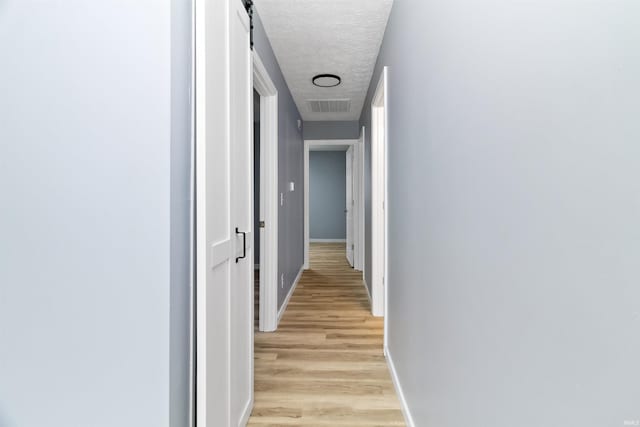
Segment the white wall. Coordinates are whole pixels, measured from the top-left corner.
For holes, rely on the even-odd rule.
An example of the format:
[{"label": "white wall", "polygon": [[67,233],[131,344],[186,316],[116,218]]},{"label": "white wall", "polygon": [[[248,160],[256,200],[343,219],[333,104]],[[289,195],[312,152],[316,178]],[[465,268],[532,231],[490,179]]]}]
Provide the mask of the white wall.
[{"label": "white wall", "polygon": [[[416,426],[463,427],[622,426],[625,420],[640,420],[640,120],[640,2],[633,0],[541,0],[528,2],[453,0],[395,1],[370,90],[371,96],[383,65],[389,66],[389,347]],[[366,108],[361,121],[369,127],[371,110]]]},{"label": "white wall", "polygon": [[[179,319],[188,319],[188,250],[181,255],[172,252],[171,230],[188,229],[189,194],[183,190],[188,186],[189,114],[189,63],[173,68],[174,88],[172,92],[172,58],[189,57],[190,53],[176,54],[176,50],[188,49],[189,36],[188,4],[176,16],[171,13],[176,2],[107,0],[99,2],[48,0],[5,0],[0,2],[0,185],[0,377],[0,425],[4,427],[141,426],[168,426],[171,411],[175,425],[185,425],[186,393],[170,397],[170,372],[177,391],[187,383],[185,367],[188,343],[170,341],[170,329],[179,337],[186,325]],[[172,112],[172,97],[185,108]],[[184,244],[183,234],[177,231],[173,237]],[[170,354],[171,345],[185,346]],[[181,307],[169,304],[181,300]]]}]

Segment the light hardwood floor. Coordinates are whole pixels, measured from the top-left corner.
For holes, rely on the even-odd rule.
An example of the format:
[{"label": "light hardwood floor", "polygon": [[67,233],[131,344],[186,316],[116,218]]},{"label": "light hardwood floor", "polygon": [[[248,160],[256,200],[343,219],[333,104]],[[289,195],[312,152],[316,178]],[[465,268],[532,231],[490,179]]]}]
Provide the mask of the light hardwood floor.
[{"label": "light hardwood floor", "polygon": [[310,261],[312,269],[305,271],[276,332],[255,334],[255,405],[248,426],[275,426],[288,425],[311,426],[405,426],[404,421],[383,354],[383,319],[371,316],[368,298],[361,279],[362,273],[352,269],[347,263],[343,244],[314,243],[311,247]]}]

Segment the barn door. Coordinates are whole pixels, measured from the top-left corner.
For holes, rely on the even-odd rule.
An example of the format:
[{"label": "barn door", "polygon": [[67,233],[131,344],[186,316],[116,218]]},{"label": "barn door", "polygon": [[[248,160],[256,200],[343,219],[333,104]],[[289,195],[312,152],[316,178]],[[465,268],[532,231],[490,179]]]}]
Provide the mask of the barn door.
[{"label": "barn door", "polygon": [[197,253],[196,326],[196,418],[198,427],[222,427],[244,425],[252,409],[253,371],[253,225],[252,218],[253,154],[251,124],[252,69],[249,40],[249,19],[241,0],[196,0],[196,237]]},{"label": "barn door", "polygon": [[231,198],[233,216],[232,225],[235,236],[235,259],[232,264],[230,298],[231,307],[230,316],[231,326],[230,373],[231,419],[233,426],[244,425],[251,411],[253,384],[253,315],[254,299],[253,295],[254,267],[253,244],[253,132],[252,104],[253,96],[252,67],[250,47],[250,22],[241,0],[233,0],[231,9],[230,27],[230,135],[232,147],[231,164],[232,191]]}]

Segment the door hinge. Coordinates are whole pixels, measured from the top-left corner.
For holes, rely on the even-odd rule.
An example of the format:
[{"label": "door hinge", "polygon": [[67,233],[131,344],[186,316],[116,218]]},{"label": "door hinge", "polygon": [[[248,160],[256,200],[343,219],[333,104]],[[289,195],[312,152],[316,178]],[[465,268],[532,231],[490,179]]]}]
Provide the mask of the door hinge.
[{"label": "door hinge", "polygon": [[352,244],[351,247],[352,250],[354,250],[354,244]]},{"label": "door hinge", "polygon": [[261,228],[265,228],[265,221],[259,221],[259,227]]}]

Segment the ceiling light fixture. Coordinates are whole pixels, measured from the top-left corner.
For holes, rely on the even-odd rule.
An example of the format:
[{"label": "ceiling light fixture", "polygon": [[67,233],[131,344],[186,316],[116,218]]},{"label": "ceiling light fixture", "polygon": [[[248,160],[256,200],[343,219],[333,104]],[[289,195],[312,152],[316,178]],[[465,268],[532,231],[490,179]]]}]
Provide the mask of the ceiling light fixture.
[{"label": "ceiling light fixture", "polygon": [[332,74],[320,74],[313,77],[312,82],[315,86],[322,87],[333,87],[337,86],[341,83],[341,79],[339,76]]}]

